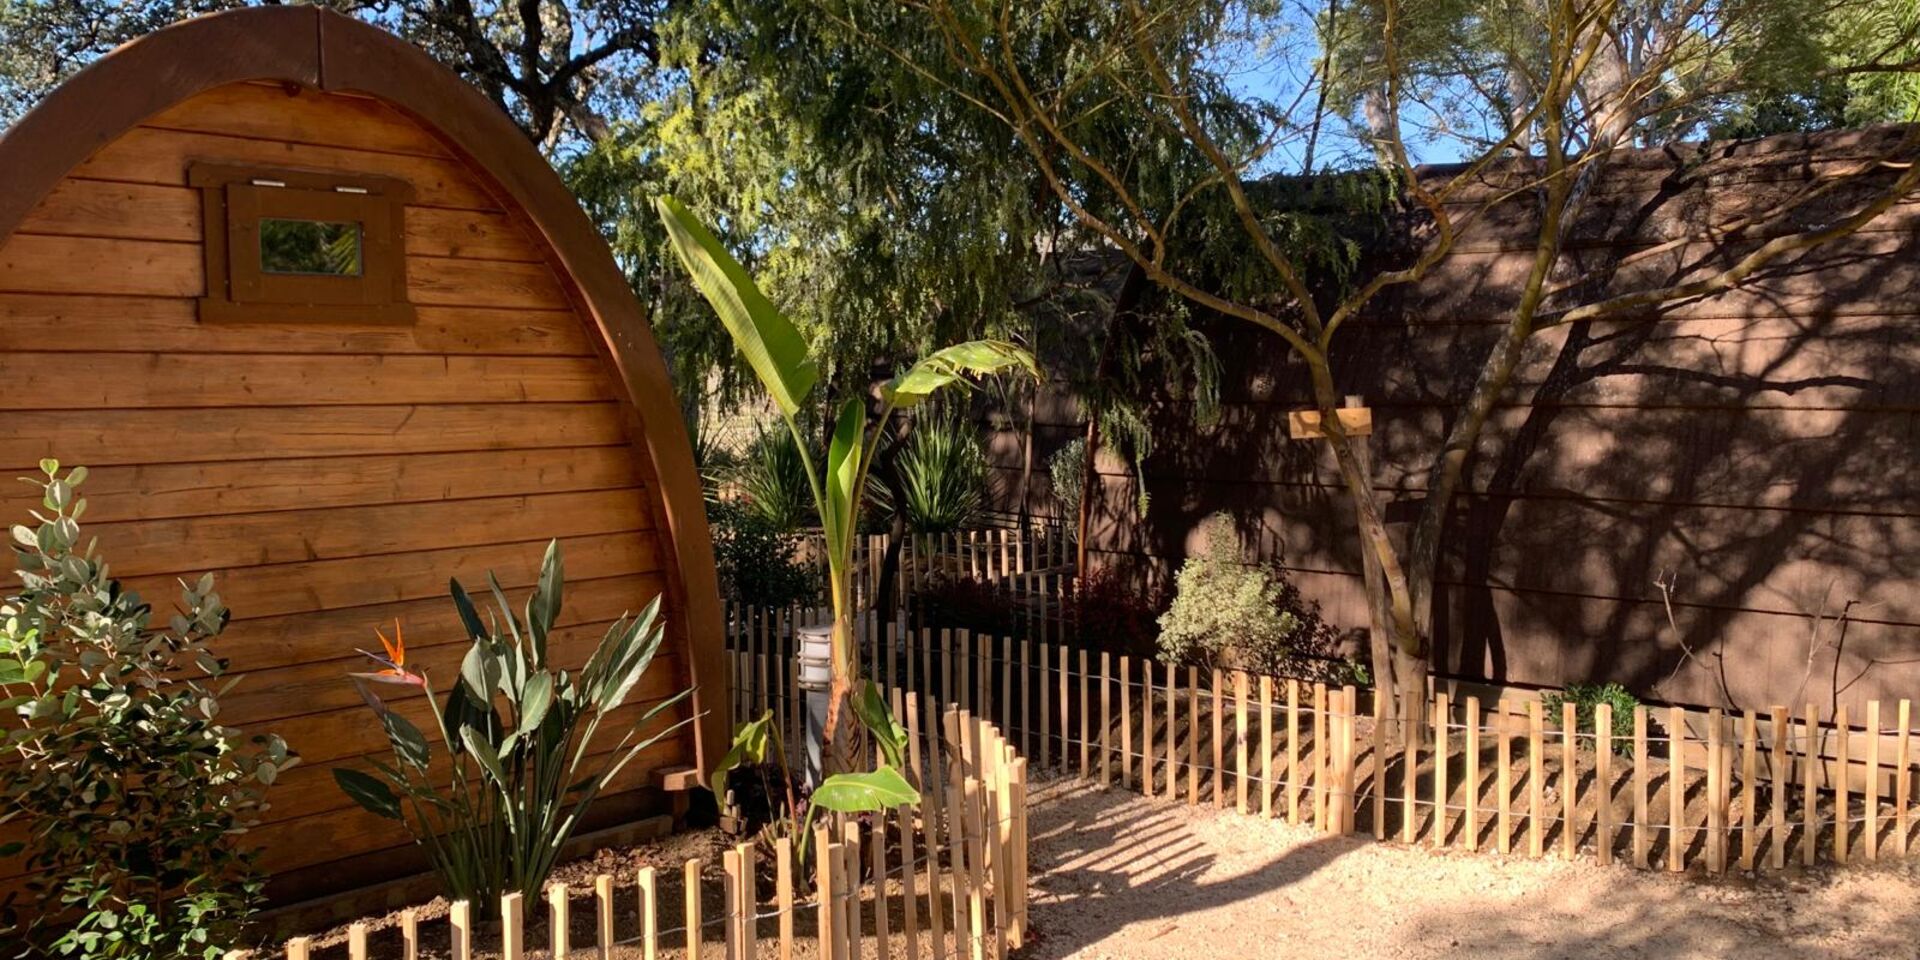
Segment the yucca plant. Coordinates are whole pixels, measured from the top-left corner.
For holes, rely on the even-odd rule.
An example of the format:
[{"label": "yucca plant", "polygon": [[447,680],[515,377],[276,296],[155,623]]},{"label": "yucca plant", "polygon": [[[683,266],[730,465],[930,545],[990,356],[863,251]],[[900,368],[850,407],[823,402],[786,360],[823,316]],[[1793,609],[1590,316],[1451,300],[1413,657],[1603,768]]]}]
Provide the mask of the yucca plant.
[{"label": "yucca plant", "polygon": [[812,525],[818,517],[811,499],[808,461],[791,433],[783,429],[761,429],[734,473],[745,508],[778,533],[791,533]]},{"label": "yucca plant", "polygon": [[828,596],[834,615],[831,637],[831,689],[823,735],[834,770],[849,770],[862,761],[853,737],[843,737],[842,715],[854,697],[859,666],[854,647],[853,553],[869,468],[885,434],[884,426],[896,410],[915,409],[938,391],[971,378],[1020,370],[1039,376],[1032,354],[1015,344],[987,339],[944,347],[917,362],[882,386],[877,418],[870,418],[865,395],[848,396],[839,406],[823,470],[816,468],[803,439],[798,418],[811,399],[819,378],[819,365],[797,327],[772,302],[711,232],[674,198],[660,197],[655,202],[673,250],[776,405],[805,463],[808,483],[822,522],[828,562]]},{"label": "yucca plant", "polygon": [[[549,544],[535,589],[518,618],[491,573],[488,580],[499,610],[484,621],[457,579],[450,584],[453,602],[472,643],[446,699],[439,699],[426,675],[409,667],[397,623],[393,642],[381,635],[386,655],[368,654],[382,669],[351,675],[389,737],[394,762],[368,758],[374,774],[346,767],[335,770],[336,782],[347,795],[372,813],[405,823],[441,877],[450,899],[466,899],[485,911],[510,891],[537,898],[560,852],[601,790],[641,753],[689,721],[682,720],[644,737],[640,732],[691,692],[681,691],[628,720],[621,717],[613,750],[592,756],[602,725],[610,724],[651,664],[664,639],[657,596],[638,616],[624,616],[610,627],[585,665],[576,671],[560,669],[549,660],[549,640],[562,603],[563,565],[558,541]],[[373,693],[374,682],[422,687],[447,764],[436,771],[434,750],[423,731]]]},{"label": "yucca plant", "polygon": [[868,495],[876,506],[890,514],[899,511],[913,533],[938,533],[963,529],[971,525],[980,513],[985,483],[985,457],[975,428],[963,417],[952,411],[941,411],[916,423],[895,463],[904,496],[899,504],[894,503],[890,490],[876,478],[869,478]]}]

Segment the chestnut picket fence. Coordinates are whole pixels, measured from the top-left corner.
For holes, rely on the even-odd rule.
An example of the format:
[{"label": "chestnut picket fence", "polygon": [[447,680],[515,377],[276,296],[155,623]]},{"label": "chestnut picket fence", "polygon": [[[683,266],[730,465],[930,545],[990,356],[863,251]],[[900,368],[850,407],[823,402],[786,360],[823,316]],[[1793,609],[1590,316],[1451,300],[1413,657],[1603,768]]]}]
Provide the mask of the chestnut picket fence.
[{"label": "chestnut picket fence", "polygon": [[[1649,869],[1754,872],[1905,856],[1915,847],[1911,700],[1739,711],[1640,705],[1616,718],[1608,704],[1594,706],[1584,719],[1571,701],[1549,710],[1541,692],[1444,683],[1408,712],[1421,722],[1395,720],[1386,697],[1350,684],[1163,663],[1047,641],[878,624],[870,618],[858,626],[865,671],[889,691],[995,720],[1018,750],[1044,768],[1162,797],[1314,826],[1327,834],[1368,833],[1379,839],[1535,857],[1585,858]],[[800,697],[793,682],[792,625],[825,622],[824,611],[731,610],[734,707],[742,719],[773,710],[789,730],[801,729]]]},{"label": "chestnut picket fence", "polygon": [[[311,938],[296,938],[283,945],[286,960],[449,957],[453,960],[628,956],[791,960],[798,944],[804,955],[830,960],[1002,960],[1027,938],[1027,763],[995,724],[952,705],[942,711],[913,693],[895,691],[912,735],[908,776],[920,787],[921,803],[879,816],[834,818],[814,831],[811,876],[801,876],[792,838],[737,844],[722,855],[723,909],[717,917],[704,914],[702,892],[712,885],[700,858],[686,860],[680,868],[680,905],[661,902],[663,879],[654,866],[641,867],[629,878],[598,874],[591,885],[592,935],[575,940],[574,891],[562,882],[546,887],[545,950],[529,945],[528,905],[518,893],[501,897],[497,919],[481,924],[469,902],[455,902],[445,916],[423,922],[417,910],[404,911],[390,930],[365,921],[348,926],[346,942],[319,947]],[[431,942],[424,936],[435,923],[446,926]],[[635,908],[629,915],[616,901],[624,895]]]}]

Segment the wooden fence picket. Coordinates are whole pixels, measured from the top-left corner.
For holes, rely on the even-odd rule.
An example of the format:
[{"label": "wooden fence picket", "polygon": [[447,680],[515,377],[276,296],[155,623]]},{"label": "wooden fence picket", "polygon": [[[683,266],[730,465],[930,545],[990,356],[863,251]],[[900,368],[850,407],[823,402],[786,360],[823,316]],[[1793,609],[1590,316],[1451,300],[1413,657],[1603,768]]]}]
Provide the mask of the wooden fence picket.
[{"label": "wooden fence picket", "polygon": [[402,960],[418,960],[420,949],[419,917],[416,910],[410,908],[403,911],[401,916]]},{"label": "wooden fence picket", "polygon": [[1668,870],[1676,872],[1684,870],[1684,856],[1690,834],[1685,821],[1687,788],[1686,735],[1684,712],[1680,707],[1670,707],[1668,711],[1669,740],[1668,747],[1669,776],[1667,786],[1669,799],[1668,822]]},{"label": "wooden fence picket", "polygon": [[1757,715],[1749,708],[1743,712],[1741,726],[1740,777],[1741,817],[1741,842],[1740,869],[1745,872],[1755,869],[1760,831],[1757,824],[1757,799],[1755,795],[1758,783],[1757,730]]},{"label": "wooden fence picket", "polygon": [[1089,685],[1089,651],[1083,648],[1079,652],[1079,718],[1080,722],[1079,763],[1080,774],[1084,778],[1090,778],[1091,735]]},{"label": "wooden fence picket", "polygon": [[1726,873],[1726,816],[1720,807],[1720,719],[1720,708],[1716,707],[1707,712],[1707,820],[1707,875],[1714,876]]},{"label": "wooden fence picket", "polygon": [[1560,722],[1562,732],[1560,790],[1562,797],[1561,845],[1563,859],[1572,860],[1576,856],[1578,840],[1578,794],[1580,779],[1578,764],[1577,738],[1578,734],[1577,706],[1571,699],[1563,701]]},{"label": "wooden fence picket", "polygon": [[1849,861],[1851,844],[1851,810],[1849,765],[1850,731],[1848,709],[1844,703],[1834,709],[1834,773],[1832,781],[1835,798],[1833,832],[1833,858],[1836,863],[1844,865]]},{"label": "wooden fence picket", "polygon": [[1411,712],[1422,708],[1417,705],[1405,703],[1402,724],[1402,842],[1409,844],[1416,843],[1419,833],[1417,779],[1420,751],[1418,714]]},{"label": "wooden fence picket", "polygon": [[1800,749],[1799,753],[1803,783],[1803,824],[1801,848],[1803,866],[1815,866],[1819,833],[1817,779],[1818,756],[1815,741],[1815,732],[1818,728],[1818,708],[1809,702],[1805,706],[1804,723],[1800,736]]},{"label": "wooden fence picket", "polygon": [[1108,651],[1100,651],[1100,783],[1102,787],[1110,786],[1112,782],[1111,725],[1112,717],[1110,697],[1111,686],[1110,657]]},{"label": "wooden fence picket", "polygon": [[1248,676],[1245,671],[1236,669],[1233,674],[1234,688],[1234,730],[1236,809],[1241,815],[1249,812],[1248,722],[1247,713],[1249,690]]},{"label": "wooden fence picket", "polygon": [[1537,859],[1544,855],[1544,723],[1543,704],[1538,700],[1530,700],[1527,707],[1528,757],[1528,856]]},{"label": "wooden fence picket", "polygon": [[[912,808],[903,804],[897,811],[900,846],[902,901],[903,952],[905,960],[919,960],[919,911],[916,884],[917,871],[915,864],[915,833]],[[879,882],[885,884],[885,874],[881,873]]]},{"label": "wooden fence picket", "polygon": [[1273,699],[1273,677],[1263,675],[1259,677],[1261,750],[1260,765],[1260,810],[1263,818],[1271,819],[1273,815]]},{"label": "wooden fence picket", "polygon": [[1438,692],[1433,707],[1434,755],[1434,769],[1432,779],[1432,798],[1433,808],[1432,845],[1438,849],[1447,845],[1448,826],[1448,767],[1451,754],[1448,728],[1451,721],[1451,714],[1448,695],[1444,692]]},{"label": "wooden fence picket", "polygon": [[1479,767],[1482,713],[1478,696],[1469,696],[1466,700],[1464,723],[1464,745],[1466,764],[1464,790],[1463,835],[1464,846],[1469,851],[1477,850],[1480,826],[1478,800],[1482,785]]},{"label": "wooden fence picket", "polygon": [[1510,851],[1512,836],[1512,807],[1511,770],[1512,766],[1510,726],[1510,703],[1504,698],[1499,701],[1496,720],[1497,762],[1497,816],[1496,851],[1504,855]]},{"label": "wooden fence picket", "polygon": [[1178,731],[1177,706],[1179,698],[1177,665],[1168,663],[1165,671],[1166,685],[1165,689],[1166,699],[1165,771],[1166,775],[1165,793],[1168,799],[1179,799],[1177,758],[1179,740]]},{"label": "wooden fence picket", "polygon": [[1156,780],[1154,765],[1157,753],[1153,734],[1153,668],[1154,660],[1144,657],[1141,661],[1141,685],[1142,695],[1140,715],[1141,752],[1140,779],[1142,796],[1149,798],[1153,797]]},{"label": "wooden fence picket", "polygon": [[701,862],[700,858],[690,858],[683,865],[684,905],[685,948],[684,953],[688,960],[698,960],[702,948]]},{"label": "wooden fence picket", "polygon": [[549,942],[552,955],[558,958],[568,957],[571,952],[571,940],[569,896],[567,887],[564,883],[554,882],[547,889],[547,896],[549,912]]},{"label": "wooden fence picket", "polygon": [[1595,827],[1596,859],[1601,866],[1610,866],[1613,861],[1614,827],[1612,762],[1614,748],[1612,704],[1603,701],[1595,705],[1594,732],[1595,776]]},{"label": "wooden fence picket", "polygon": [[1130,655],[1122,654],[1119,659],[1120,728],[1121,748],[1119,756],[1121,785],[1129,790],[1134,786],[1133,771],[1133,731],[1131,707],[1132,695],[1130,671],[1131,659]]},{"label": "wooden fence picket", "polygon": [[1286,741],[1287,745],[1286,768],[1286,806],[1288,823],[1295,825],[1301,824],[1301,794],[1306,785],[1301,773],[1300,728],[1300,684],[1297,678],[1288,678],[1286,686]]},{"label": "wooden fence picket", "polygon": [[1324,832],[1328,828],[1330,798],[1328,789],[1329,771],[1332,765],[1328,750],[1331,738],[1328,722],[1328,695],[1326,685],[1322,682],[1315,682],[1313,690],[1313,765],[1312,769],[1314,821],[1316,828]]},{"label": "wooden fence picket", "polygon": [[525,947],[524,933],[523,898],[521,893],[514,892],[503,895],[500,902],[501,926],[501,948],[503,957],[507,960],[524,960]]},{"label": "wooden fence picket", "polygon": [[1870,700],[1866,706],[1866,723],[1867,733],[1864,767],[1867,774],[1863,788],[1864,820],[1862,841],[1864,857],[1870,862],[1878,859],[1879,802],[1880,798],[1879,784],[1881,727],[1880,704],[1879,700]]},{"label": "wooden fence picket", "polygon": [[1198,804],[1200,789],[1200,767],[1199,672],[1198,667],[1190,666],[1188,670],[1188,718],[1189,728],[1187,740],[1187,802],[1190,806]]},{"label": "wooden fence picket", "polygon": [[[1376,687],[1373,692],[1373,732],[1371,748],[1371,780],[1373,833],[1376,840],[1384,840],[1386,836],[1386,802],[1388,789],[1386,753],[1387,739],[1387,709],[1392,692]],[[1289,821],[1298,823],[1297,798],[1290,796]],[[1297,704],[1297,682],[1289,680],[1290,707]],[[1298,724],[1290,722],[1290,752],[1297,740]],[[1290,753],[1289,767],[1291,771],[1295,763],[1294,755]]]},{"label": "wooden fence picket", "polygon": [[1913,758],[1910,745],[1911,711],[1911,699],[1902,698],[1898,703],[1896,713],[1897,726],[1895,795],[1896,841],[1896,853],[1905,857],[1909,849],[1910,811],[1912,800],[1912,788]]},{"label": "wooden fence picket", "polygon": [[449,918],[449,952],[452,960],[472,960],[474,945],[474,928],[470,901],[460,900],[450,905]]},{"label": "wooden fence picket", "polygon": [[1216,809],[1225,809],[1224,782],[1225,755],[1224,750],[1223,675],[1220,669],[1214,667],[1211,671],[1211,688],[1212,776],[1212,798]]},{"label": "wooden fence picket", "polygon": [[1636,868],[1647,869],[1649,864],[1650,836],[1649,810],[1650,758],[1648,752],[1648,712],[1646,707],[1637,705],[1633,709],[1634,743],[1633,798],[1633,863]]},{"label": "wooden fence picket", "polygon": [[1770,742],[1771,750],[1770,759],[1773,787],[1770,811],[1769,863],[1776,870],[1784,868],[1787,854],[1788,831],[1786,817],[1787,798],[1792,783],[1793,765],[1789,730],[1791,718],[1785,705],[1774,705],[1769,708],[1771,735]]}]

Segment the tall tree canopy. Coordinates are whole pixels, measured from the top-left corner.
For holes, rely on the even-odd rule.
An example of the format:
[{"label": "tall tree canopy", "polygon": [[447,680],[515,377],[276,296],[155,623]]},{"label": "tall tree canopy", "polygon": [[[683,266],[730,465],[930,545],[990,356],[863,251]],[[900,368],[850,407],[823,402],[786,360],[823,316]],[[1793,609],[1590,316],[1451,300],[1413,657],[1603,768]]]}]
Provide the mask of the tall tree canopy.
[{"label": "tall tree canopy", "polygon": [[[1730,243],[1731,265],[1715,273],[1621,289],[1605,271],[1564,261],[1571,228],[1591,203],[1594,185],[1619,151],[1787,117],[1806,126],[1883,118],[1906,107],[1899,82],[1913,70],[1914,14],[1905,0],[1548,0],[1331,0],[1308,10],[1272,0],[1048,0],[837,0],[834,19],[881,47],[902,32],[877,29],[876,6],[911,9],[944,42],[933,56],[895,46],[896,54],[1014,132],[1087,242],[1120,252],[1160,288],[1206,311],[1266,331],[1300,363],[1355,515],[1368,581],[1377,677],[1401,684],[1404,703],[1421,703],[1430,649],[1436,569],[1455,494],[1526,349],[1538,333],[1728,290],[1775,261],[1856,231],[1920,184],[1920,139],[1909,135],[1891,155],[1835,174],[1766,210],[1699,226],[1698,238]],[[1420,281],[1450,254],[1465,224],[1513,197],[1530,200],[1537,231],[1530,268],[1496,338],[1482,350],[1477,381],[1449,419],[1440,450],[1421,468],[1426,495],[1404,536],[1387,529],[1383,501],[1337,416],[1341,333],[1384,291]],[[1357,264],[1347,253],[1376,225],[1356,216],[1353,202],[1319,203],[1310,194],[1329,182],[1385,185],[1380,205],[1406,249]],[[1333,155],[1359,161],[1348,176],[1275,183],[1258,173],[1322,173],[1329,132],[1359,146]],[[1263,83],[1251,84],[1221,52],[1272,53]],[[1134,131],[1116,150],[1106,128],[1118,117]],[[1416,167],[1421,152],[1463,162],[1435,170]],[[1140,156],[1154,154],[1161,177],[1141,176]],[[1224,85],[1239,95],[1222,110],[1216,94]],[[1037,65],[1025,55],[1034,49],[1053,53]],[[1839,105],[1814,108],[1830,88]],[[1219,264],[1245,264],[1223,278]]]}]

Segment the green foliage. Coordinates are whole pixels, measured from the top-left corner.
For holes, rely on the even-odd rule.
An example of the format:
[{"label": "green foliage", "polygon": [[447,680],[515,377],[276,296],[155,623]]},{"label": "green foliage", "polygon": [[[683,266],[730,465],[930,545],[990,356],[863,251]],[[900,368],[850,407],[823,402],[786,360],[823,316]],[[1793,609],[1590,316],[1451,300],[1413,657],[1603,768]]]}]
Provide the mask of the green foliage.
[{"label": "green foliage", "polygon": [[1062,612],[1067,621],[1068,638],[1072,645],[1142,657],[1153,656],[1157,651],[1157,619],[1166,609],[1164,598],[1150,585],[1139,584],[1111,566],[1104,566],[1069,581],[1061,599]]},{"label": "green foliage", "polygon": [[740,503],[731,501],[708,502],[707,511],[722,592],[726,598],[742,606],[772,609],[808,606],[818,601],[819,586],[811,570],[794,559],[797,544],[757,512]]},{"label": "green foliage", "polygon": [[1062,516],[1069,518],[1065,526],[1069,536],[1077,536],[1078,528],[1072,518],[1077,517],[1084,488],[1086,445],[1085,438],[1076,437],[1054,452],[1047,460],[1049,476],[1054,497],[1062,512]]},{"label": "green foliage", "polygon": [[[537,897],[561,850],[600,791],[642,752],[690,721],[682,720],[643,735],[656,719],[668,715],[691,690],[666,698],[631,717],[615,717],[650,666],[664,639],[657,597],[638,616],[624,616],[610,627],[584,666],[574,671],[548,661],[548,640],[562,604],[564,573],[559,543],[547,548],[538,582],[521,615],[514,612],[497,582],[488,576],[497,608],[485,622],[458,581],[450,583],[454,605],[473,642],[445,701],[438,699],[425,675],[407,669],[403,641],[389,644],[382,671],[351,675],[388,736],[395,762],[372,760],[373,774],[349,768],[335,770],[336,783],[351,799],[372,813],[401,822],[426,852],[450,899],[466,899],[484,910],[509,891]],[[430,741],[411,720],[372,692],[372,682],[420,688],[452,776],[443,786]],[[591,758],[602,723],[618,723],[613,749]]]},{"label": "green foliage", "polygon": [[[828,563],[828,594],[835,616],[832,638],[832,670],[836,697],[851,696],[858,671],[851,630],[854,600],[852,587],[853,555],[868,472],[885,430],[869,427],[864,392],[841,401],[822,471],[817,472],[808,451],[800,445],[800,411],[810,403],[815,381],[816,360],[796,349],[792,323],[764,296],[729,251],[680,204],[663,196],[655,204],[674,249],[779,407],[796,444],[822,523]],[[916,362],[882,386],[878,423],[884,427],[896,409],[912,409],[943,388],[967,385],[968,379],[1021,371],[1038,379],[1038,369],[1030,353],[1012,343],[976,340],[944,348]],[[848,745],[830,725],[828,737],[838,749]],[[859,762],[845,749],[839,763]]]},{"label": "green foliage", "polygon": [[182,586],[177,613],[161,628],[140,596],[122,589],[92,545],[79,547],[84,466],[61,475],[57,461],[43,461],[42,510],[34,512],[35,525],[12,527],[13,549],[23,590],[0,604],[0,698],[9,715],[0,749],[0,821],[19,824],[26,838],[0,852],[27,854],[29,909],[9,915],[5,929],[13,946],[33,953],[86,958],[215,957],[240,944],[242,928],[260,902],[262,882],[245,835],[265,811],[264,790],[297,761],[276,736],[246,738],[218,722],[219,696],[234,683],[212,646],[229,619],[209,576]]},{"label": "green foliage", "polygon": [[1207,666],[1228,666],[1271,674],[1298,674],[1302,658],[1324,652],[1322,640],[1326,630],[1314,609],[1302,605],[1279,570],[1267,565],[1247,562],[1242,556],[1234,523],[1227,514],[1214,514],[1202,527],[1207,544],[1203,554],[1185,560],[1176,576],[1176,591],[1171,607],[1159,618],[1161,658],[1171,663],[1195,663]]},{"label": "green foliage", "polygon": [[1595,728],[1597,704],[1610,704],[1612,719],[1611,724],[1614,752],[1629,758],[1633,756],[1634,709],[1641,704],[1637,697],[1618,683],[1610,682],[1604,685],[1569,684],[1563,692],[1551,692],[1542,697],[1543,710],[1557,726],[1561,725],[1564,704],[1570,702],[1576,705],[1577,733],[1590,735]]},{"label": "green foliage", "polygon": [[795,432],[777,427],[764,429],[757,435],[734,474],[745,509],[777,533],[791,533],[814,525],[820,521],[812,500],[813,488],[809,473],[809,458],[803,454],[795,438]]},{"label": "green foliage", "polygon": [[[572,146],[614,117],[632,115],[663,79],[656,71],[658,32],[673,5],[612,0],[473,0],[453,9],[425,0],[327,0],[320,4],[394,32],[457,72],[516,122],[532,141],[546,147]],[[224,9],[262,5],[266,0],[65,0],[59,4],[24,0],[0,0],[0,88],[0,127],[57,82],[122,43],[187,18]]]},{"label": "green foliage", "polygon": [[[912,533],[943,533],[970,527],[980,514],[986,482],[986,459],[975,427],[956,411],[949,410],[918,418],[894,463],[905,495],[899,509]],[[868,498],[877,508],[891,516],[896,510],[889,489],[875,478],[868,479]]]},{"label": "green foliage", "polygon": [[871,813],[920,803],[920,794],[899,771],[904,767],[909,731],[895,719],[877,685],[868,680],[852,700],[853,712],[882,754],[882,762],[871,772],[839,772],[824,778],[802,802],[799,798],[775,716],[770,710],[758,718],[739,725],[728,750],[708,776],[716,798],[725,798],[728,781],[736,774],[751,769],[777,768],[788,802],[774,805],[762,839],[794,838],[797,856],[803,864],[808,860],[815,817],[821,810],[844,814]]}]

